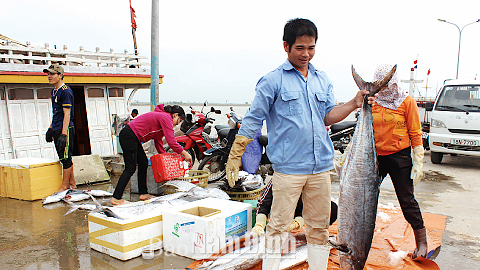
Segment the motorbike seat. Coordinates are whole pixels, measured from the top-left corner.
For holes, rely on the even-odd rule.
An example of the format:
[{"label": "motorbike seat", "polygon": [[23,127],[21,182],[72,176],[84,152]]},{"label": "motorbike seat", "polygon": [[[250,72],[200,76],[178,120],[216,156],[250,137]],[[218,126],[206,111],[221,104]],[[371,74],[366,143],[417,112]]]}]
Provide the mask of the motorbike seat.
[{"label": "motorbike seat", "polygon": [[260,145],[264,146],[264,147],[268,145],[268,136],[266,135],[260,135],[258,139],[258,140],[260,144]]},{"label": "motorbike seat", "polygon": [[220,129],[217,133],[220,140],[221,141],[227,137],[230,131],[230,128],[229,127],[225,127],[227,128]]},{"label": "motorbike seat", "polygon": [[218,130],[219,131],[226,128],[230,128],[230,126],[228,125],[215,125],[215,128],[218,134]]},{"label": "motorbike seat", "polygon": [[332,134],[334,134],[343,130],[347,129],[351,127],[355,127],[357,122],[355,121],[341,121],[343,122],[336,123],[331,125],[330,128]]}]

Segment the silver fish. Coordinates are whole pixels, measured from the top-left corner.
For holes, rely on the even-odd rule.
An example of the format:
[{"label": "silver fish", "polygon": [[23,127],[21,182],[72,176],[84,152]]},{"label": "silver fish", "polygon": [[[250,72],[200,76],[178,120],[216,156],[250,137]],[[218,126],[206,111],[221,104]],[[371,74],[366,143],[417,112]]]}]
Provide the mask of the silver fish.
[{"label": "silver fish", "polygon": [[94,195],[92,196],[99,197],[106,197],[113,196],[113,193],[102,190],[84,190],[84,193]]},{"label": "silver fish", "polygon": [[89,198],[88,194],[92,194],[93,196],[102,197],[109,196],[113,196],[113,194],[109,192],[101,190],[84,190],[72,189],[68,189],[66,190],[61,192],[55,193],[45,198],[42,202],[43,205],[47,204],[61,201],[62,200],[68,195],[72,196],[67,200],[72,201],[74,201],[72,202],[84,200]]},{"label": "silver fish", "polygon": [[218,188],[203,188],[189,182],[180,180],[172,180],[165,183],[165,185],[169,185],[177,187],[177,192],[185,192],[185,194],[194,198],[201,199],[210,197],[228,200],[231,198],[227,193],[222,190]]},{"label": "silver fish", "polygon": [[307,244],[303,244],[303,245],[297,247],[286,254],[284,254],[281,258],[279,269],[284,270],[286,270],[291,269],[304,263],[307,261],[307,257],[308,253],[307,250]]},{"label": "silver fish", "polygon": [[[367,97],[365,97],[361,111],[357,123],[350,148],[342,167],[340,181],[340,188],[338,216],[338,231],[336,244],[335,248],[339,249],[339,260],[341,269],[363,269],[371,246],[374,232],[377,209],[379,190],[379,186],[381,182],[379,175],[373,126],[372,108],[367,102]],[[352,65],[352,73],[358,88],[370,91],[370,97],[384,88],[395,73],[396,65],[383,79],[372,82],[366,82],[357,74]]]},{"label": "silver fish", "polygon": [[258,243],[249,246],[247,250],[246,250],[241,254],[237,257],[231,260],[227,263],[221,264],[209,269],[214,270],[245,270],[250,269],[262,261],[262,259],[265,249],[265,239],[263,236]]},{"label": "silver fish", "polygon": [[43,205],[47,204],[61,201],[65,196],[69,195],[78,194],[82,194],[83,192],[84,191],[73,189],[67,189],[67,190],[60,192],[56,192],[53,194],[45,198],[42,202]]}]

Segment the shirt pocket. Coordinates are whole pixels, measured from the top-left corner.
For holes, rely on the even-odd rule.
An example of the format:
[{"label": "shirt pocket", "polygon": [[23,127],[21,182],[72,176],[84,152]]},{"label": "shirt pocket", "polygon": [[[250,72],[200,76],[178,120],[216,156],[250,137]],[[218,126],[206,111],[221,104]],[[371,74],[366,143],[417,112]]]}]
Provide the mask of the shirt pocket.
[{"label": "shirt pocket", "polygon": [[322,119],[325,117],[325,111],[327,98],[325,93],[315,92],[316,102],[317,107],[319,112],[320,112]]},{"label": "shirt pocket", "polygon": [[284,104],[283,108],[282,109],[282,113],[287,116],[291,116],[298,115],[302,114],[302,110],[301,97],[300,99],[301,93],[297,91],[288,91],[286,92],[282,92],[281,94],[281,98]]}]

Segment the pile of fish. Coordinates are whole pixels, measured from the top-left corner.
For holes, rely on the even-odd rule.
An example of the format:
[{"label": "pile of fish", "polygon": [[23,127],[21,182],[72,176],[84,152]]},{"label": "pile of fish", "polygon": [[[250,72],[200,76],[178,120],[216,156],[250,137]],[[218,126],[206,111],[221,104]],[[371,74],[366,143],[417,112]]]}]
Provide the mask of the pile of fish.
[{"label": "pile of fish", "polygon": [[[339,261],[341,269],[363,269],[371,246],[374,232],[376,217],[379,192],[379,188],[381,181],[379,176],[373,125],[372,108],[367,102],[367,97],[365,97],[348,153],[341,169],[340,182],[340,190],[338,210],[338,232],[336,241],[332,243],[339,251]],[[352,65],[352,71],[354,79],[359,88],[370,91],[370,97],[383,89],[392,77],[396,70],[396,66],[381,80],[376,81],[372,83],[366,82],[357,74]]]},{"label": "pile of fish", "polygon": [[43,205],[58,202],[65,199],[66,200],[70,202],[74,202],[89,199],[90,195],[98,197],[106,197],[114,195],[110,192],[105,191],[101,190],[84,190],[72,189],[68,189],[66,190],[61,192],[57,192],[47,197],[42,201]]},{"label": "pile of fish", "polygon": [[[141,201],[113,207],[109,207],[103,206],[96,200],[94,196],[99,197],[112,196],[112,193],[100,190],[81,190],[71,189],[54,194],[44,199],[43,204],[58,202],[62,200],[70,205],[71,209],[67,211],[65,216],[79,209],[84,210],[88,210],[95,213],[102,213],[109,217],[124,219],[138,218],[143,215],[160,212],[167,207],[189,203],[183,198],[188,196],[194,199],[201,199],[210,197],[228,200],[230,199],[229,195],[223,191],[217,188],[203,188],[186,181],[176,180],[165,182],[165,185],[176,186],[177,192],[172,194],[156,197],[146,201]],[[91,198],[94,204],[75,204],[75,202]]]},{"label": "pile of fish", "polygon": [[233,187],[229,186],[227,181],[224,181],[223,185],[218,186],[223,190],[231,192],[244,192],[256,190],[260,188],[264,185],[264,181],[261,175],[259,174],[250,174],[247,172],[243,171],[239,171],[239,175],[238,179]]},{"label": "pile of fish", "polygon": [[[265,250],[265,237],[260,237],[258,242],[254,241],[249,245],[247,245],[240,249],[232,251],[220,257],[215,260],[206,262],[197,269],[214,270],[245,270],[250,269],[261,263]],[[291,269],[304,263],[307,261],[307,244],[303,244],[283,255],[282,255],[279,269],[284,270]]]}]

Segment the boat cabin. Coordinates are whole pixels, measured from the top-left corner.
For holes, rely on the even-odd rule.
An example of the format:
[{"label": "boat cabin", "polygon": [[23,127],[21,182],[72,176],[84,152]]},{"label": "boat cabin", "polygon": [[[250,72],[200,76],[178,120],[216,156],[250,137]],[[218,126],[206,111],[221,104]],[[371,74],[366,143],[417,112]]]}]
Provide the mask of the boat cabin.
[{"label": "boat cabin", "polygon": [[[47,75],[42,71],[53,63],[57,63],[63,65],[65,72],[64,81],[74,92],[74,121],[76,132],[74,155],[83,155],[96,154],[100,156],[109,156],[117,153],[117,140],[111,131],[114,115],[122,115],[130,113],[129,103],[137,89],[150,89],[150,77],[149,64],[146,57],[125,53],[101,52],[98,47],[95,52],[87,52],[81,46],[79,51],[69,51],[65,45],[62,49],[52,48],[47,44],[43,47],[35,47],[28,44],[24,45],[0,35],[0,160],[27,157],[58,158],[53,143],[46,143],[45,134],[51,123],[52,117],[51,93],[53,86],[48,84]],[[160,76],[160,84],[164,76]],[[126,93],[131,93],[127,98]]]}]

